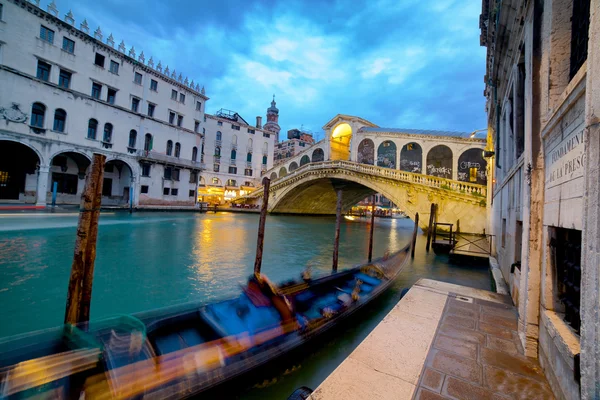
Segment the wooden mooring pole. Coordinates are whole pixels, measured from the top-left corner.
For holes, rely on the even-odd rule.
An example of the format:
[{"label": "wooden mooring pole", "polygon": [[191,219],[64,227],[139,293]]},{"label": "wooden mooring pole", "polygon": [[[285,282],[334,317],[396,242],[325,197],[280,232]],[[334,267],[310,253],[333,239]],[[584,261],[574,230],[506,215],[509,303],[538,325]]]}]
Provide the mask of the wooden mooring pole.
[{"label": "wooden mooring pole", "polygon": [[268,205],[270,182],[270,178],[264,177],[262,182],[264,191],[263,194],[263,201],[261,207],[257,244],[256,256],[254,268],[254,273],[256,277],[260,276],[261,266],[262,265],[263,247],[265,231],[265,227]]},{"label": "wooden mooring pole", "polygon": [[433,225],[435,216],[436,209],[436,205],[437,204],[433,203],[431,205],[429,223],[427,235],[426,250],[428,252],[429,252],[431,241]]},{"label": "wooden mooring pole", "polygon": [[98,230],[98,221],[100,212],[104,167],[107,156],[99,154],[94,154],[90,172],[87,177],[81,203],[74,254],[68,289],[66,309],[64,320],[66,324],[76,324],[89,321],[95,258],[96,254],[96,245]]},{"label": "wooden mooring pole", "polygon": [[375,206],[375,195],[373,195],[371,205],[372,205],[371,214],[371,223],[369,237],[368,259],[369,264],[372,260],[373,240],[374,228]]},{"label": "wooden mooring pole", "polygon": [[419,214],[417,213],[416,212],[415,219],[415,223],[414,227],[412,240],[411,247],[411,258],[414,258],[418,229]]},{"label": "wooden mooring pole", "polygon": [[338,264],[339,243],[340,235],[340,229],[341,221],[342,213],[341,215],[342,207],[342,189],[338,189],[337,194],[336,221],[335,234],[333,255],[332,272],[337,272]]}]

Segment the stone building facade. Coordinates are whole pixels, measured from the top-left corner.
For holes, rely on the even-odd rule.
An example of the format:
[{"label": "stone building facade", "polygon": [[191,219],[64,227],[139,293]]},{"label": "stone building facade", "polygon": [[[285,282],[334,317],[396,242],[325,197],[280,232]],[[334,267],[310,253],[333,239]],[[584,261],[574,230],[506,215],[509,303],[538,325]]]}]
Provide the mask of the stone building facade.
[{"label": "stone building facade", "polygon": [[[107,35],[99,28],[92,30],[85,19],[77,25],[71,12],[61,16],[52,2],[44,12],[39,6],[39,2],[19,0],[0,0],[0,128],[0,202],[26,202],[43,206],[50,202],[56,186],[56,204],[78,204],[84,187],[84,178],[94,152],[107,155],[103,189],[103,205],[151,207],[162,206],[193,206],[197,200],[197,188],[205,167],[202,145],[212,148],[218,129],[210,124],[219,117],[205,114],[207,98],[203,87],[131,47],[127,49],[124,42],[117,44],[112,35]],[[228,177],[241,182],[260,178],[261,159],[252,160],[252,175],[244,167]],[[263,142],[269,142],[266,168],[270,167],[273,153],[272,134],[268,132],[252,146],[262,151]],[[257,128],[255,133],[245,131],[239,141],[248,147],[247,137],[266,132]]]},{"label": "stone building facade", "polygon": [[274,155],[274,164],[276,165],[284,163],[288,160],[307,148],[313,145],[315,142],[312,135],[297,129],[292,129],[287,132],[288,141],[286,140],[276,144]]},{"label": "stone building facade", "polygon": [[593,0],[564,0],[506,1],[484,0],[481,18],[481,44],[487,47],[486,89],[488,120],[488,165],[489,230],[495,235],[494,250],[498,263],[519,311],[519,335],[526,355],[538,358],[558,398],[600,399],[599,337],[600,237],[598,175],[600,135],[599,117],[600,97],[600,2]]}]

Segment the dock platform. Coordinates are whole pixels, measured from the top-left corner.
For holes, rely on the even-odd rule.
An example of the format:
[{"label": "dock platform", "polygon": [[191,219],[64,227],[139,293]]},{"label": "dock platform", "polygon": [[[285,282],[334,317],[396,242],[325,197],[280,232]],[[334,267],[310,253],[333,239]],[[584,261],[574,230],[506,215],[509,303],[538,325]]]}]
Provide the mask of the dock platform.
[{"label": "dock platform", "polygon": [[517,313],[509,296],[487,291],[421,278],[369,335],[309,397],[314,400],[383,399],[409,399],[432,400],[457,399],[554,399],[552,392],[537,360],[525,357],[517,335]]}]

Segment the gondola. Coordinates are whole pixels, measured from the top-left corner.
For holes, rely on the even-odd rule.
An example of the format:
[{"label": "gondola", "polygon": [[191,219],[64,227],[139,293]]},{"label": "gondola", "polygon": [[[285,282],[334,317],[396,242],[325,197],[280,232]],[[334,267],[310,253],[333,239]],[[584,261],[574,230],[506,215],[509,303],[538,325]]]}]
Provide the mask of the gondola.
[{"label": "gondola", "polygon": [[181,398],[196,395],[250,371],[282,355],[330,329],[377,297],[389,287],[401,271],[409,258],[409,245],[400,251],[367,264],[316,279],[307,276],[277,287],[260,275],[251,277],[237,297],[212,304],[193,303],[110,319],[77,326],[70,325],[50,330],[18,336],[0,341],[0,398],[26,398],[39,395],[43,398],[133,398]]}]

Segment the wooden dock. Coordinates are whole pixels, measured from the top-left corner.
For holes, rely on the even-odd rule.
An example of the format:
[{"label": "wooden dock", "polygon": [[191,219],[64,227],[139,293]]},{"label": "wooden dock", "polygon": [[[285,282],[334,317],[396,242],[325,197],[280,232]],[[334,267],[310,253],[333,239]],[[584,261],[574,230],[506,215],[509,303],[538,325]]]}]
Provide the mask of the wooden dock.
[{"label": "wooden dock", "polygon": [[455,233],[454,236],[455,242],[454,246],[450,251],[450,256],[464,256],[477,258],[488,259],[490,255],[491,247],[490,235],[477,235],[471,234]]}]

